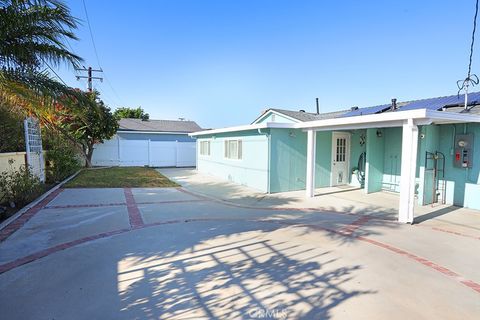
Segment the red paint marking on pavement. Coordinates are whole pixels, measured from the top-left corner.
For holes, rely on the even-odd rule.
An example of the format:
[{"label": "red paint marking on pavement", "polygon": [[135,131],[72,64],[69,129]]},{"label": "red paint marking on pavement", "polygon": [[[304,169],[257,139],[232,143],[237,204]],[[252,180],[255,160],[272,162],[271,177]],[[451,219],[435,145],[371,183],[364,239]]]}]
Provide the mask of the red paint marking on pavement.
[{"label": "red paint marking on pavement", "polygon": [[63,250],[91,241],[115,235],[131,231],[131,229],[122,229],[118,230],[102,233],[86,237],[68,242],[51,247],[44,250],[39,251],[33,254],[26,256],[5,264],[0,265],[0,274],[23,265],[34,261],[59,251]]},{"label": "red paint marking on pavement", "polygon": [[0,232],[0,242],[3,241],[20,228],[29,220],[64,190],[60,188],[53,192],[41,201],[21,215],[17,219],[13,221],[3,229]]},{"label": "red paint marking on pavement", "polygon": [[124,188],[124,192],[126,200],[129,217],[130,224],[132,229],[136,229],[141,227],[144,226],[144,223],[138,207],[135,201],[131,188]]},{"label": "red paint marking on pavement", "polygon": [[436,227],[432,227],[431,229],[438,231],[452,234],[460,236],[474,239],[479,240],[480,240],[480,237],[478,237],[462,233],[455,231],[450,230]]},{"label": "red paint marking on pavement", "polygon": [[[81,208],[92,208],[103,207],[120,206],[124,206],[128,204],[124,202],[120,202],[118,203],[95,204],[90,204],[68,205],[64,205],[46,206],[43,208],[48,209],[60,209]],[[151,204],[166,204],[185,203],[202,202],[207,200],[170,200],[168,201],[156,201],[138,202],[134,202],[138,205]]]},{"label": "red paint marking on pavement", "polygon": [[[191,192],[180,187],[177,188],[177,190],[184,193],[192,196],[210,201],[216,202],[228,206],[241,208],[255,210],[261,210],[284,211],[312,212],[328,213],[352,216],[365,216],[365,215],[349,212],[335,210],[331,209],[319,208],[300,208],[284,207],[280,208],[274,207],[261,207],[247,206],[230,202],[230,201],[211,198]],[[378,220],[395,222],[398,220],[394,219],[381,217],[377,217],[372,215],[368,215],[369,219],[374,220]]]},{"label": "red paint marking on pavement", "polygon": [[[259,207],[247,206],[230,202],[227,200],[223,200],[212,198],[191,192],[180,187],[177,188],[177,190],[184,193],[203,199],[206,201],[211,201],[219,203],[224,205],[246,209],[259,210],[287,211],[315,212],[338,214],[352,216],[360,216],[360,214],[349,212],[335,210],[331,209],[315,208],[281,208],[263,207]],[[379,217],[371,215],[365,216],[361,217],[356,221],[363,219],[363,217],[367,220],[365,221],[359,221],[363,224],[369,220],[376,220],[396,222],[398,221],[395,219],[387,218],[383,217]],[[476,240],[480,240],[480,237],[473,236],[461,233],[454,231],[443,229],[435,227],[430,228],[437,231],[439,231],[454,234],[460,236],[476,239]],[[354,228],[350,233],[351,227],[344,230],[347,236],[355,231],[358,227]],[[417,224],[413,224],[413,226],[427,227],[422,225]]]},{"label": "red paint marking on pavement", "polygon": [[[0,274],[1,274],[16,268],[52,254],[70,248],[92,241],[126,233],[134,230],[135,229],[140,229],[157,226],[179,223],[195,222],[200,221],[216,221],[218,220],[223,221],[223,219],[213,219],[204,218],[200,219],[174,220],[159,222],[148,224],[143,224],[137,228],[127,228],[116,230],[106,232],[90,236],[85,237],[75,240],[57,245],[37,252],[15,260],[4,264],[0,264]],[[224,219],[230,221],[233,219]]]},{"label": "red paint marking on pavement", "polygon": [[[342,229],[338,230],[331,229],[316,225],[298,224],[296,225],[299,226],[308,227],[321,230],[347,237],[365,242],[390,251],[394,253],[402,256],[421,264],[438,272],[472,289],[478,293],[480,293],[480,284],[473,281],[464,278],[455,272],[445,267],[439,265],[429,260],[388,244],[381,242],[362,236],[349,235],[345,233]],[[288,225],[294,225],[296,224],[285,221],[282,221],[281,224]]]},{"label": "red paint marking on pavement", "polygon": [[338,231],[340,233],[342,233],[347,236],[351,235],[359,228],[371,219],[371,217],[365,216],[363,216],[351,223],[352,224],[347,225]]},{"label": "red paint marking on pavement", "polygon": [[[452,279],[479,293],[480,293],[480,284],[462,277],[458,274],[451,270],[426,259],[385,243],[361,236],[355,236],[351,234],[347,235],[344,231],[325,228],[317,225],[299,224],[289,221],[261,220],[227,219],[220,219],[199,218],[195,219],[173,220],[148,224],[142,224],[135,228],[129,229],[122,229],[103,233],[83,238],[58,245],[18,259],[0,266],[0,274],[49,255],[53,253],[73,247],[81,244],[99,239],[121,234],[129,232],[135,229],[141,229],[156,226],[179,223],[214,221],[238,221],[236,220],[246,221],[272,223],[277,223],[283,225],[308,227],[325,231],[365,242],[390,251],[394,253],[415,261]],[[125,188],[125,195],[130,194],[126,199],[128,204],[133,196],[130,189]]]},{"label": "red paint marking on pavement", "polygon": [[417,262],[425,266],[435,270],[453,279],[474,290],[480,294],[480,284],[470,280],[465,279],[458,274],[451,270],[445,267],[439,265],[429,260],[418,256],[401,249],[392,246],[375,240],[359,236],[357,239],[383,248],[408,258]]}]

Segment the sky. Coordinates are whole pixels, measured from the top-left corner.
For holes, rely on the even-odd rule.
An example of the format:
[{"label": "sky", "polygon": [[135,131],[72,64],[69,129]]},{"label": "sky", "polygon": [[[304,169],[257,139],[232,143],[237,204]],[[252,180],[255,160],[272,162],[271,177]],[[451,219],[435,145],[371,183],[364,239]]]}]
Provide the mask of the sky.
[{"label": "sky", "polygon": [[[84,65],[103,69],[104,82],[94,82],[104,101],[112,108],[141,106],[154,119],[173,119],[184,118],[195,121],[204,128],[216,128],[250,123],[266,108],[280,108],[315,112],[315,97],[319,98],[321,112],[389,103],[393,97],[401,101],[457,94],[456,81],[466,77],[475,5],[475,0],[328,1],[286,0],[173,0],[102,1],[85,0],[98,58],[91,40],[82,0],[67,0],[73,15],[82,21],[76,33],[80,41],[70,41],[71,48],[85,60]],[[57,73],[70,86],[85,88],[87,84],[74,78],[78,72],[64,65]],[[479,72],[479,54],[474,52],[472,73]]]}]

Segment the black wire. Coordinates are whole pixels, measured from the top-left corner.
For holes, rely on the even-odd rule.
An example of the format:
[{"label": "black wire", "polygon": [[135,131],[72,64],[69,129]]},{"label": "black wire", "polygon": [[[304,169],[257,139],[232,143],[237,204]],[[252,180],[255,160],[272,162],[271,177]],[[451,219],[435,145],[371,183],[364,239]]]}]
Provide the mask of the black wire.
[{"label": "black wire", "polygon": [[474,45],[475,41],[475,37],[477,21],[478,12],[479,4],[479,0],[476,0],[475,13],[473,23],[473,29],[472,33],[470,51],[468,68],[467,77],[463,80],[461,80],[457,81],[458,93],[457,95],[459,95],[461,90],[462,90],[471,85],[474,86],[478,84],[479,83],[479,79],[475,74],[471,75],[471,70],[473,58]]},{"label": "black wire", "polygon": [[[86,5],[85,0],[82,0],[86,18],[92,43],[95,54],[99,68],[102,69],[101,66],[100,61],[97,50],[93,35],[93,34],[90,22]],[[477,4],[478,2],[478,0],[477,0]]]},{"label": "black wire", "polygon": [[477,16],[478,14],[479,0],[476,0],[476,11],[475,11],[473,27],[472,38],[470,49],[469,63],[468,70],[467,78],[470,78],[471,72],[471,68],[473,55],[475,38],[476,26]]},{"label": "black wire", "polygon": [[43,58],[42,60],[45,64],[55,75],[64,85],[68,87],[68,86],[65,82],[55,71]]}]

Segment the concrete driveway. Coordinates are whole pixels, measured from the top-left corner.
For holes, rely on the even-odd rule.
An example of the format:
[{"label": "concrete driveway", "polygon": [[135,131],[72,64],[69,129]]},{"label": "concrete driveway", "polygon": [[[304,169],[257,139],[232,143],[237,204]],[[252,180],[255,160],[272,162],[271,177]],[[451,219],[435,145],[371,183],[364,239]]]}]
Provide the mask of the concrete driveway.
[{"label": "concrete driveway", "polygon": [[210,196],[200,195],[190,189],[63,189],[45,200],[10,227],[0,232],[0,308],[4,319],[287,319],[477,319],[480,312],[480,230],[453,217],[452,227],[460,225],[459,229],[436,228],[428,224],[414,226],[397,224],[386,215],[327,211],[294,207],[256,206],[252,200],[230,202],[215,199],[225,188],[219,188]]}]

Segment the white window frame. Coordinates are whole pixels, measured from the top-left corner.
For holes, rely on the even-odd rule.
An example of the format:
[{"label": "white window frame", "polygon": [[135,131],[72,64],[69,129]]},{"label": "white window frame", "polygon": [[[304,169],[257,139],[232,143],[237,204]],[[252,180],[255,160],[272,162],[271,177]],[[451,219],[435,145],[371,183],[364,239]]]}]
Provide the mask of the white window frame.
[{"label": "white window frame", "polygon": [[[211,154],[211,141],[209,140],[202,140],[198,142],[200,143],[199,150],[199,154],[202,156],[210,156]],[[206,151],[205,149],[206,147]]]},{"label": "white window frame", "polygon": [[224,157],[225,159],[234,160],[242,160],[243,156],[243,144],[241,139],[227,139],[225,140],[224,141]]}]

